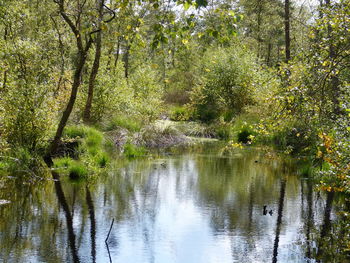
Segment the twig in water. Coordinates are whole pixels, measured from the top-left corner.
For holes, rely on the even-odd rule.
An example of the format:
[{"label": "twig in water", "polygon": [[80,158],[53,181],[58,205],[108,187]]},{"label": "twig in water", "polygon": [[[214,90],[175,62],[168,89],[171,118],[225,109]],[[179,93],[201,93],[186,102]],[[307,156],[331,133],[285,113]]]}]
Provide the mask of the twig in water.
[{"label": "twig in water", "polygon": [[113,218],[109,231],[107,236],[105,240],[105,242],[106,244],[108,239],[113,226],[114,220],[114,218]]}]

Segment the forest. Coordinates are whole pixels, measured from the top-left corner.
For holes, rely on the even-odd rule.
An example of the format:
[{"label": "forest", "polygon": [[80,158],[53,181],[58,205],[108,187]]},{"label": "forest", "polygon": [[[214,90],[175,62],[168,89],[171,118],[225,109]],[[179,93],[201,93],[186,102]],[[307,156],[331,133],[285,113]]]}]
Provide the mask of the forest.
[{"label": "forest", "polygon": [[[223,156],[233,156],[239,152],[254,149],[267,152],[268,156],[281,156],[296,163],[293,167],[299,171],[299,176],[312,182],[312,191],[325,198],[324,216],[319,220],[325,222],[319,234],[316,252],[309,252],[307,262],[345,262],[349,259],[350,243],[350,0],[60,0],[0,0],[0,218],[7,219],[2,209],[16,192],[21,192],[19,185],[27,184],[34,189],[46,189],[42,182],[53,179],[59,200],[64,192],[56,183],[66,177],[69,185],[86,184],[87,211],[92,215],[90,189],[96,180],[125,163],[165,154],[173,147],[188,148],[210,141],[222,145],[220,152]],[[280,192],[279,206],[269,214],[277,217],[277,225],[283,223],[282,211],[287,181],[283,179],[272,191]],[[57,258],[51,262],[86,262],[75,252],[76,242],[70,238],[69,243],[72,253],[66,260]],[[221,186],[209,177],[199,184],[208,191]],[[74,219],[66,201],[61,204],[68,223]],[[12,262],[0,243],[0,262],[2,257]],[[277,248],[282,241],[276,238],[273,262],[277,262]],[[98,259],[92,250],[93,262],[106,262]],[[129,181],[120,179],[119,186],[127,185]],[[338,204],[337,212],[332,211],[332,202]],[[316,203],[316,198],[307,197],[309,203]],[[0,222],[0,241],[4,227]],[[278,236],[284,230],[277,227]],[[70,237],[74,231],[68,227]],[[167,168],[166,161],[160,165]],[[287,260],[278,262],[300,262]]]}]

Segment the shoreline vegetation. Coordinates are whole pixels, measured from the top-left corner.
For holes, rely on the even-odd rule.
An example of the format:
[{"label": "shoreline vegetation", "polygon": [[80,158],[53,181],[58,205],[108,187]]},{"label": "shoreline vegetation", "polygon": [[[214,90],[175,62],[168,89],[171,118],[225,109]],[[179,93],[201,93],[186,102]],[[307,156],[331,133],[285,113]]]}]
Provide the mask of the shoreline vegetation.
[{"label": "shoreline vegetation", "polygon": [[201,138],[225,141],[224,153],[247,146],[264,145],[299,160],[306,160],[309,165],[301,165],[302,173],[317,181],[318,191],[340,195],[346,208],[341,217],[346,228],[340,242],[342,254],[350,251],[350,71],[350,2],[346,0],[326,0],[312,5],[307,1],[282,0],[278,1],[243,0],[231,1],[141,1],[72,0],[38,1],[4,0],[0,8],[0,179],[10,176],[33,183],[52,168],[73,179],[90,177],[103,173],[117,156],[134,158],[147,155],[150,151],[193,144]]}]

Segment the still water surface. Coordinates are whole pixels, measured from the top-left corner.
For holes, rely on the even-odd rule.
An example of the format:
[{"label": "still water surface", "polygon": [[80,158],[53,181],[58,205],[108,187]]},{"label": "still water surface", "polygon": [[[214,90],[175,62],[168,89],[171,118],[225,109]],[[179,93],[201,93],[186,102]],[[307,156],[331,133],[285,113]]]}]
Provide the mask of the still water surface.
[{"label": "still water surface", "polygon": [[[74,183],[62,177],[59,181],[48,181],[39,186],[32,186],[16,182],[1,186],[0,198],[11,202],[0,206],[0,262],[96,262],[165,263],[292,262],[315,262],[307,258],[316,251],[315,242],[306,242],[316,238],[313,230],[322,227],[324,218],[326,198],[314,192],[311,181],[296,175],[295,168],[284,161],[269,157],[263,152],[256,149],[240,150],[229,156],[220,154],[219,147],[203,146],[202,149],[171,155],[165,157],[134,160],[120,167],[114,167],[105,175],[99,177],[93,182]],[[105,240],[114,218],[114,221],[106,247]],[[329,219],[335,216],[332,211]]]}]

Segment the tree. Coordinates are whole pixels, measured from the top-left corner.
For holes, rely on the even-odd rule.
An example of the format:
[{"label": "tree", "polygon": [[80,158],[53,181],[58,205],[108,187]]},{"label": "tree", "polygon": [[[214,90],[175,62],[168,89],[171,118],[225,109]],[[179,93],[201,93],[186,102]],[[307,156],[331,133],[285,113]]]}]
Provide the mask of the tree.
[{"label": "tree", "polygon": [[[82,3],[76,2],[78,8],[73,8],[71,3],[66,4],[64,0],[54,0],[58,7],[58,11],[71,30],[74,35],[76,43],[76,59],[73,80],[70,97],[59,123],[54,137],[51,143],[45,159],[48,165],[52,165],[51,156],[57,151],[64,128],[66,125],[75,103],[79,87],[81,83],[83,68],[86,62],[87,56],[93,42],[93,35],[100,32],[102,30],[101,25],[102,10],[104,6],[104,0],[96,0],[99,7],[98,11],[99,15],[89,14],[89,11],[94,10],[88,5],[92,3],[86,1]],[[97,55],[98,58],[95,65],[94,75],[97,74],[98,67],[99,55]],[[71,9],[69,13],[65,12],[67,8]],[[93,80],[96,76],[92,76]],[[85,42],[83,39],[85,36]]]},{"label": "tree", "polygon": [[285,48],[286,62],[288,63],[291,57],[290,50],[290,2],[289,0],[285,0],[285,12],[284,16],[285,22]]}]

